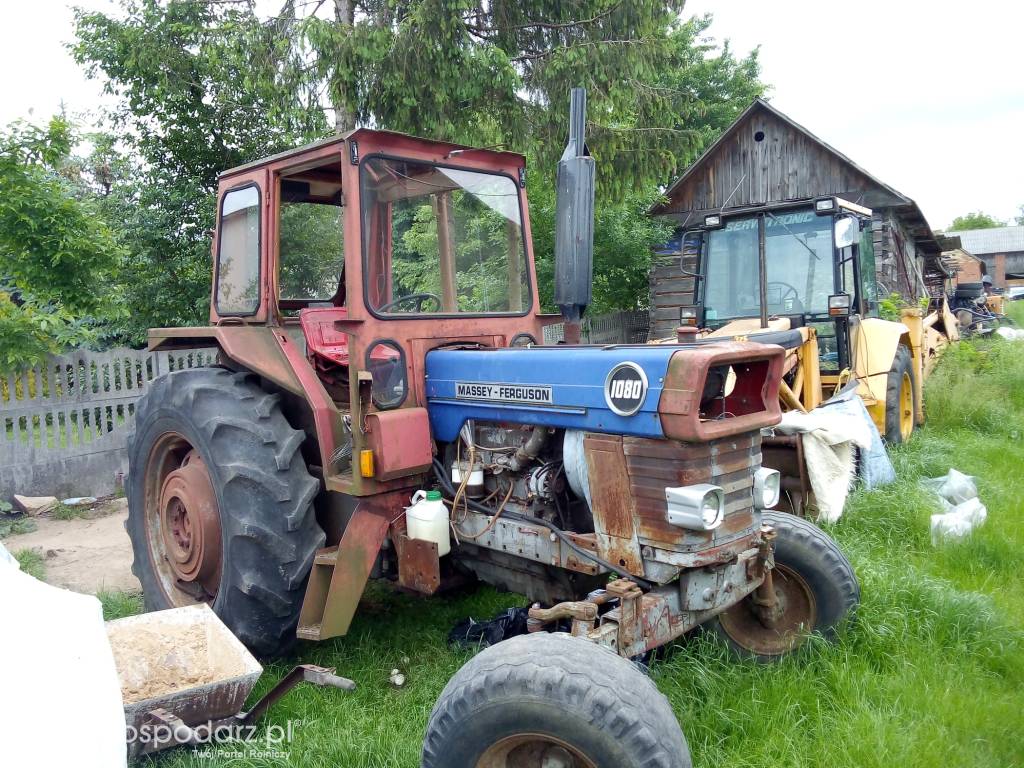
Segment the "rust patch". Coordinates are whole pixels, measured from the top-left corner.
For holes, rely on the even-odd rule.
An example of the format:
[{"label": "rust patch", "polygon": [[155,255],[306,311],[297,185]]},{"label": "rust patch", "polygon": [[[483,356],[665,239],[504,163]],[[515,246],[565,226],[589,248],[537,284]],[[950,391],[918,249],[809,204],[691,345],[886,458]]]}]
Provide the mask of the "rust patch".
[{"label": "rust patch", "polygon": [[[320,550],[315,558],[300,614],[298,636],[304,639],[320,640],[343,635],[347,632],[389,526],[389,510],[388,497],[383,497],[359,503],[344,531],[339,546]],[[403,497],[397,494],[394,500],[400,505]]]},{"label": "rust patch", "polygon": [[635,517],[634,504],[621,436],[587,434],[584,440],[584,446],[589,472],[592,507],[598,554],[604,559],[625,569],[630,573],[640,576],[645,575],[640,546],[634,522]]},{"label": "rust patch", "polygon": [[427,595],[433,595],[440,587],[440,562],[436,542],[408,538],[403,532],[393,538],[398,559],[399,585],[404,588]]},{"label": "rust patch", "polygon": [[[783,349],[776,345],[734,341],[696,346],[677,351],[670,359],[659,405],[660,419],[665,435],[675,440],[704,442],[753,431],[780,423],[781,417],[778,394],[785,354]],[[709,371],[714,367],[732,367],[736,375],[736,383],[732,393],[711,405],[712,411],[702,414],[700,400]],[[732,415],[728,418],[717,418],[727,413]]]},{"label": "rust patch", "polygon": [[[641,543],[679,552],[712,552],[736,538],[752,531],[755,521],[752,496],[753,472],[761,463],[761,444],[759,431],[704,443],[681,443],[676,441],[626,437],[621,440],[629,482],[629,490],[636,516],[637,535]],[[714,483],[725,490],[726,516],[721,526],[714,531],[691,531],[668,524],[665,487],[684,486],[699,483]]]}]

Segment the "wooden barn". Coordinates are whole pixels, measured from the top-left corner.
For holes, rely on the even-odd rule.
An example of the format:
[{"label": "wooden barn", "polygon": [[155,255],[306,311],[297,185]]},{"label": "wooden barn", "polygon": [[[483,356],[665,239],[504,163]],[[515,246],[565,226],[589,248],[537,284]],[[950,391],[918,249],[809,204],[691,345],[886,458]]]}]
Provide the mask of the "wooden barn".
[{"label": "wooden barn", "polygon": [[707,214],[739,212],[777,204],[812,204],[816,198],[833,195],[873,210],[871,232],[878,289],[876,299],[895,292],[910,300],[939,291],[945,276],[940,262],[941,247],[916,202],[872,175],[762,99],[757,99],[666,191],[667,200],[651,209],[651,214],[671,220],[677,226],[674,238],[654,255],[650,279],[651,339],[671,337],[678,323],[680,307],[693,302],[693,280],[682,273],[690,268],[682,257],[683,233],[700,225]]}]

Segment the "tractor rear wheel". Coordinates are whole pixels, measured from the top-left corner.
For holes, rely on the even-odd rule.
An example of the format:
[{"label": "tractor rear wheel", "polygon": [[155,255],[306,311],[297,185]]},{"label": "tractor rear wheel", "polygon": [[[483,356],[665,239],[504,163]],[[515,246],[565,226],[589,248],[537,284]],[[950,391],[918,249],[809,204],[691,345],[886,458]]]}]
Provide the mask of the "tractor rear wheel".
[{"label": "tractor rear wheel", "polygon": [[422,768],[690,768],[691,761],[683,733],[668,701],[635,665],[610,650],[568,635],[539,632],[516,637],[486,648],[467,663],[451,678],[432,710],[424,742]]},{"label": "tractor rear wheel", "polygon": [[307,579],[316,552],[326,537],[314,518],[313,501],[321,486],[309,473],[299,449],[305,434],[290,427],[279,406],[279,395],[262,391],[253,376],[214,367],[178,371],[156,379],[137,405],[135,431],[129,436],[128,530],[134,551],[133,571],[142,584],[146,609],[151,611],[205,602],[250,649],[262,656],[277,655],[291,646]]},{"label": "tractor rear wheel", "polygon": [[891,444],[901,444],[909,440],[915,428],[916,422],[916,396],[912,357],[909,348],[901,344],[897,349],[891,369],[889,373],[886,394],[885,421],[885,440]]},{"label": "tractor rear wheel", "polygon": [[754,601],[756,592],[720,614],[707,625],[719,635],[736,655],[766,663],[778,660],[801,647],[808,634],[815,632],[830,640],[835,638],[838,627],[851,616],[860,599],[860,588],[851,565],[834,540],[818,527],[803,519],[785,513],[765,511],[762,520],[775,529],[774,556],[775,566],[772,572],[772,583],[779,612],[772,621],[766,621]]}]

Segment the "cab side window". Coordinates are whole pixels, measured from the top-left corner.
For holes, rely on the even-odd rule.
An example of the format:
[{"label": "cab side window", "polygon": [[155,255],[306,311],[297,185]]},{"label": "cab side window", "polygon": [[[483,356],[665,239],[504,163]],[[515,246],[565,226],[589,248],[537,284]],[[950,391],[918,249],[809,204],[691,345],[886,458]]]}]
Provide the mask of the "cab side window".
[{"label": "cab side window", "polygon": [[217,265],[216,308],[219,315],[246,315],[255,313],[259,306],[260,216],[260,196],[257,187],[250,186],[228,192],[222,199]]},{"label": "cab side window", "polygon": [[285,200],[281,203],[279,233],[279,278],[281,299],[293,302],[317,302],[330,301],[338,292],[344,264],[344,207],[314,202]]}]

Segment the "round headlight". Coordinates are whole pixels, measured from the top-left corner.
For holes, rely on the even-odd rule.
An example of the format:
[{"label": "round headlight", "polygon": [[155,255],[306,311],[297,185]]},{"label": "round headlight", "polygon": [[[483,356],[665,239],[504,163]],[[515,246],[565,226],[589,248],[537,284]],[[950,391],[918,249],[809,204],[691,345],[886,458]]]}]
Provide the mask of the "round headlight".
[{"label": "round headlight", "polygon": [[711,529],[717,526],[720,513],[720,508],[718,502],[717,496],[711,495],[704,500],[702,512],[702,519],[706,529]]},{"label": "round headlight", "polygon": [[761,509],[768,509],[773,507],[779,502],[781,487],[781,474],[776,470],[764,467],[755,472],[754,485],[754,503]]},{"label": "round headlight", "polygon": [[702,501],[701,516],[705,530],[712,530],[718,527],[724,519],[724,494],[721,490],[717,488],[708,492]]}]

